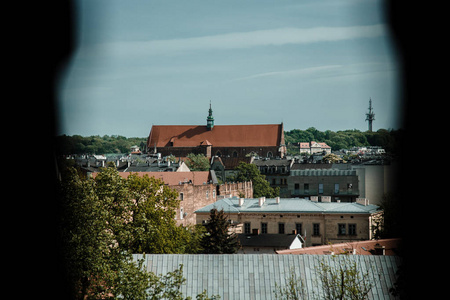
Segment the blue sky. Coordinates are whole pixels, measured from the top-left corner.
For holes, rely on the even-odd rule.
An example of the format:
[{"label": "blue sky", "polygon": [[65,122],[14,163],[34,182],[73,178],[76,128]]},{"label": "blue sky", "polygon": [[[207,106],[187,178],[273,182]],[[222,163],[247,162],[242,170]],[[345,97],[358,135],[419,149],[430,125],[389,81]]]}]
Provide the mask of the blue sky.
[{"label": "blue sky", "polygon": [[80,0],[75,2],[77,22],[74,53],[61,74],[58,95],[59,100],[60,134],[101,135],[148,136],[152,125],[205,125],[211,100],[216,125],[284,123],[285,130],[315,128],[322,130],[368,129],[365,114],[371,97],[376,115],[373,128],[398,128],[399,75],[400,71],[381,1],[369,0],[314,1],[214,0],[166,1]]}]

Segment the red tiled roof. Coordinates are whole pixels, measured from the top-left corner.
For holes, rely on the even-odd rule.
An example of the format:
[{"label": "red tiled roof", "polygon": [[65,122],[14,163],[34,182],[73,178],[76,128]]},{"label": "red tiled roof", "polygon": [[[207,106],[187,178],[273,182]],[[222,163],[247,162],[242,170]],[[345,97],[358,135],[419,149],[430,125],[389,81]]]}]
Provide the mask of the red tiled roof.
[{"label": "red tiled roof", "polygon": [[[210,179],[210,171],[196,171],[194,172],[137,172],[132,174],[138,174],[138,176],[142,177],[145,175],[159,179],[163,180],[165,184],[170,185],[179,185],[180,182],[186,182],[191,181],[195,185],[202,185]],[[119,172],[119,175],[123,178],[127,178],[130,174],[130,172]],[[98,173],[93,173],[94,179]]]},{"label": "red tiled roof", "polygon": [[[210,171],[196,171],[194,172],[138,172],[137,175],[143,177],[146,173],[150,177],[152,177],[163,180],[165,184],[172,185],[177,185],[181,182],[185,182],[192,181],[194,185],[201,185],[204,183],[208,182]],[[120,176],[126,178],[131,173],[123,172],[119,172]]]},{"label": "red tiled roof", "polygon": [[169,146],[178,147],[196,147],[206,140],[215,147],[230,147],[228,146],[240,147],[279,146],[282,138],[283,124],[267,124],[265,125],[217,125],[209,132],[205,126],[163,125],[154,125],[151,130],[147,145],[152,148],[156,145],[158,147],[165,147]]},{"label": "red tiled roof", "polygon": [[329,254],[331,250],[335,254],[345,253],[345,249],[357,249],[355,254],[360,255],[373,255],[375,245],[378,244],[385,247],[385,255],[399,255],[395,252],[400,248],[401,239],[397,238],[393,238],[391,239],[383,239],[375,240],[359,241],[326,245],[316,246],[290,250],[290,249],[275,251],[279,254]]}]

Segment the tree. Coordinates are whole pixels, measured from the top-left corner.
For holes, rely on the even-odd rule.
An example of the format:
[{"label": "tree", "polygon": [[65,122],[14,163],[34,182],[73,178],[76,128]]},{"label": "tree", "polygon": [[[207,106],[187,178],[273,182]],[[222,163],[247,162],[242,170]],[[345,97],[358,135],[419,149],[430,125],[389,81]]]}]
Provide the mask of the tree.
[{"label": "tree", "polygon": [[210,217],[207,221],[207,224],[205,225],[206,233],[202,240],[202,245],[205,254],[231,254],[236,253],[239,247],[238,244],[237,235],[228,233],[229,224],[226,216],[223,210],[212,209],[210,212]]},{"label": "tree", "polygon": [[297,277],[294,269],[291,269],[289,275],[286,279],[287,284],[283,286],[276,284],[275,295],[275,299],[289,300],[310,299],[325,299],[329,300],[342,299],[347,299],[358,300],[367,299],[367,295],[375,285],[373,281],[369,278],[371,274],[377,275],[377,272],[372,265],[365,265],[365,272],[360,264],[359,266],[357,256],[335,255],[330,256],[324,256],[316,259],[314,271],[317,279],[313,281],[315,286],[320,288],[309,293],[307,292],[306,285],[302,279]]},{"label": "tree", "polygon": [[[177,193],[166,186],[162,181],[146,176],[142,177],[132,174],[126,179],[121,177],[114,167],[106,168],[94,178],[82,179],[75,168],[68,167],[62,170],[60,187],[61,211],[60,228],[65,267],[74,299],[96,299],[114,297],[121,297],[125,299],[141,299],[149,285],[149,278],[140,264],[135,264],[130,254],[145,251],[152,253],[186,253],[186,251],[198,251],[202,232],[195,229],[175,226],[174,209],[178,206]],[[133,288],[126,288],[130,283]]]},{"label": "tree", "polygon": [[131,253],[120,247],[124,234],[119,232],[121,228],[120,220],[123,216],[119,213],[126,204],[126,199],[119,197],[114,197],[110,195],[121,193],[122,187],[112,188],[109,192],[97,193],[95,180],[81,180],[73,167],[62,173],[62,179],[60,191],[61,199],[61,238],[65,264],[65,268],[72,289],[71,293],[74,299],[97,299],[111,295],[115,292],[113,287],[117,287],[124,270],[132,270]]},{"label": "tree", "polygon": [[325,162],[330,163],[335,163],[339,161],[341,159],[335,154],[330,153],[330,154],[325,155],[322,160]]},{"label": "tree", "polygon": [[234,181],[243,182],[248,181],[252,181],[253,189],[253,195],[255,198],[262,197],[273,198],[279,196],[279,187],[275,188],[275,189],[270,186],[269,182],[265,179],[265,175],[262,175],[256,165],[242,162],[236,168],[237,173],[234,177]]},{"label": "tree", "polygon": [[192,172],[193,171],[208,171],[210,168],[210,166],[208,158],[206,158],[204,154],[198,154],[196,155],[192,153],[189,153],[187,157],[186,164]]},{"label": "tree", "polygon": [[294,268],[291,268],[289,276],[287,279],[287,285],[282,287],[275,283],[276,290],[274,291],[275,299],[286,300],[292,300],[309,299],[305,286],[305,284],[302,279],[297,277],[296,273]]},{"label": "tree", "polygon": [[[366,266],[367,270],[363,272],[356,259],[350,259],[350,257],[345,255],[336,256],[332,254],[330,262],[325,258],[319,258],[319,265],[315,270],[318,275],[321,286],[321,293],[319,293],[318,298],[330,300],[339,299],[351,299],[358,300],[367,299],[367,296],[374,285],[373,281],[369,280],[369,274],[376,274],[376,270],[372,270],[373,266]],[[351,256],[354,258],[357,256]]]}]

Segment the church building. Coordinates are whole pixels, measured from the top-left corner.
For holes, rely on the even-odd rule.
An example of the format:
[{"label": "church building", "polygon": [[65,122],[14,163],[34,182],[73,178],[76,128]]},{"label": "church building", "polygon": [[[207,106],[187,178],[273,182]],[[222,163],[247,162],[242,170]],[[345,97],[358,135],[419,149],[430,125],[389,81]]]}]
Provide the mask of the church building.
[{"label": "church building", "polygon": [[214,125],[214,118],[212,114],[212,109],[210,104],[206,125],[153,125],[147,141],[147,149],[156,153],[160,153],[164,156],[173,155],[177,157],[186,157],[189,153],[199,154],[201,153],[208,157],[216,156],[223,157],[237,157],[241,158],[251,155],[263,157],[278,157],[282,158],[286,155],[286,150],[283,127],[283,123],[279,124],[249,125]]}]

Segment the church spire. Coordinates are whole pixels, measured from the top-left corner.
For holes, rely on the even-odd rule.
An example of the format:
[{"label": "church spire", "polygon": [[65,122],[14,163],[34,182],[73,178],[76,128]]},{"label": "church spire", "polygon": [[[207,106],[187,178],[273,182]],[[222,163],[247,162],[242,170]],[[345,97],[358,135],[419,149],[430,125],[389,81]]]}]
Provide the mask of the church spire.
[{"label": "church spire", "polygon": [[208,114],[207,121],[207,130],[212,130],[214,126],[214,118],[212,114],[211,102],[210,100],[209,116]]}]

